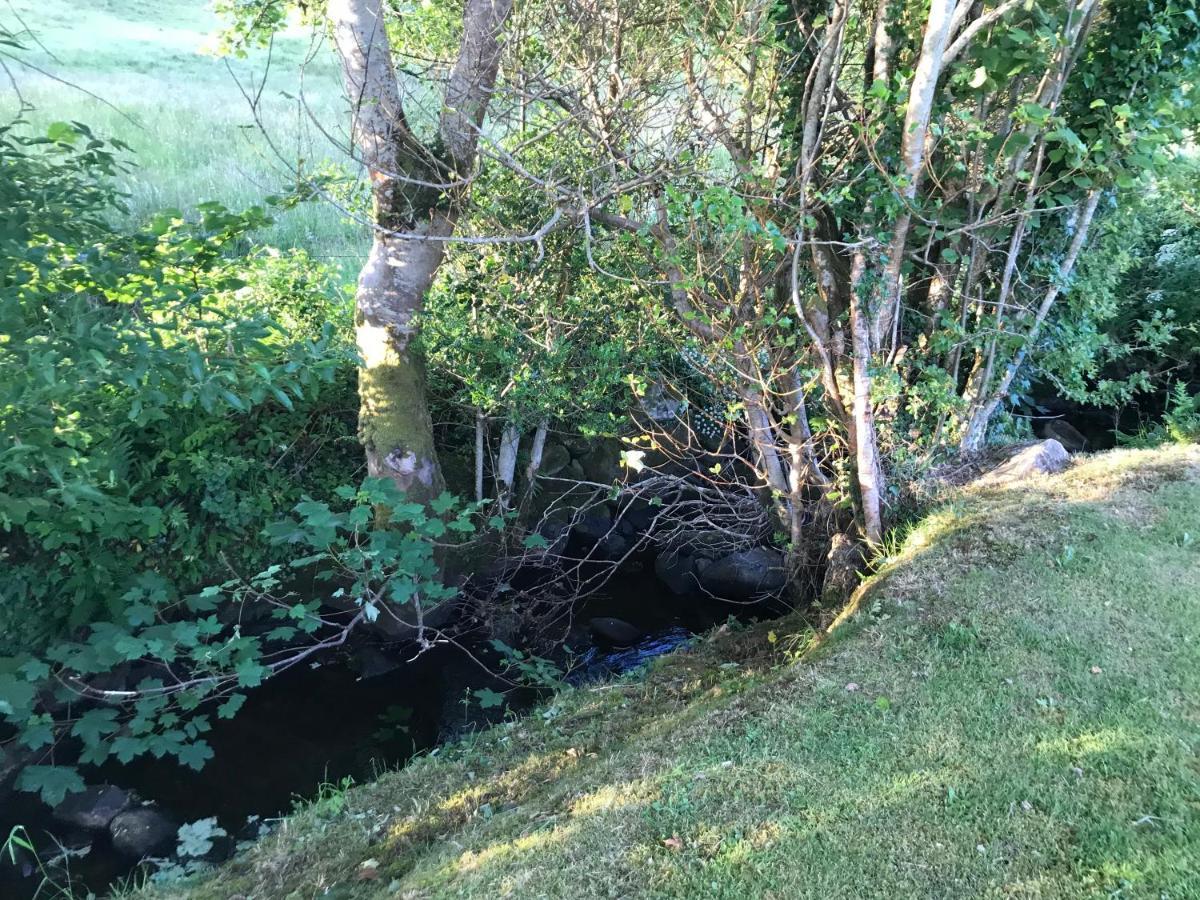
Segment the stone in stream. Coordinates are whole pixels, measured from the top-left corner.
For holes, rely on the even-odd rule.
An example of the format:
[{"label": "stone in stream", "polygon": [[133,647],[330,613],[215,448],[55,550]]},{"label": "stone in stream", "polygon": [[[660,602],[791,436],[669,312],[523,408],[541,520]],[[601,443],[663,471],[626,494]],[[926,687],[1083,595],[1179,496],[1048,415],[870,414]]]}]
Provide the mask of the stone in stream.
[{"label": "stone in stream", "polygon": [[175,820],[154,806],[140,806],[121,812],[112,820],[109,829],[114,849],[128,858],[138,859],[169,854],[174,848],[179,825]]},{"label": "stone in stream", "polygon": [[93,832],[106,831],[115,817],[130,807],[134,801],[131,794],[123,789],[110,785],[98,785],[68,795],[52,810],[52,816],[57,822]]},{"label": "stone in stream", "polygon": [[782,554],[767,547],[755,547],[722,557],[696,573],[702,589],[722,599],[734,601],[762,599],[783,589],[787,582],[787,575]]},{"label": "stone in stream", "polygon": [[601,508],[582,517],[573,527],[572,532],[585,546],[594,548],[595,556],[602,559],[619,559],[629,551],[630,544],[626,536],[622,535],[608,510]]},{"label": "stone in stream", "polygon": [[617,646],[627,646],[637,643],[644,635],[643,631],[635,626],[623,620],[613,617],[597,617],[589,620],[589,628],[592,634],[597,638]]}]

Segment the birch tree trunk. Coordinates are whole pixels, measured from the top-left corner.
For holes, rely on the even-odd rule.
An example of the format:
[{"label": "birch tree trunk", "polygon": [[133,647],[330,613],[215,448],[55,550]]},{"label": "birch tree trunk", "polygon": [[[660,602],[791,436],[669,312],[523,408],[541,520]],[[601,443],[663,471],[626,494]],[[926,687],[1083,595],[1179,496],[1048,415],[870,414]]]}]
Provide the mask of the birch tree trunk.
[{"label": "birch tree trunk", "polygon": [[520,439],[520,430],[515,423],[509,422],[503,427],[495,471],[496,498],[501,510],[509,508],[513,490]]},{"label": "birch tree trunk", "polygon": [[1060,263],[1055,280],[1048,288],[1024,337],[1023,342],[994,388],[989,390],[986,384],[981,387],[979,397],[968,410],[968,422],[960,442],[962,451],[975,451],[982,448],[991,417],[1002,400],[1007,396],[1013,380],[1027,356],[1030,346],[1036,342],[1046,318],[1072,273],[1079,255],[1085,243],[1100,196],[1098,191],[1092,191],[1084,201],[1068,251]]},{"label": "birch tree trunk", "polygon": [[329,0],[326,8],[353,117],[352,135],[372,185],[374,229],[372,247],[359,277],[356,298],[356,340],[362,361],[359,377],[360,410],[359,429],[370,475],[390,478],[414,500],[425,501],[443,492],[444,483],[434,444],[423,360],[417,340],[425,297],[444,255],[444,239],[452,234],[475,160],[478,132],[495,84],[499,60],[499,34],[510,9],[512,0],[466,0],[459,55],[448,77],[437,145],[427,147],[408,129],[384,21],[382,0]]}]

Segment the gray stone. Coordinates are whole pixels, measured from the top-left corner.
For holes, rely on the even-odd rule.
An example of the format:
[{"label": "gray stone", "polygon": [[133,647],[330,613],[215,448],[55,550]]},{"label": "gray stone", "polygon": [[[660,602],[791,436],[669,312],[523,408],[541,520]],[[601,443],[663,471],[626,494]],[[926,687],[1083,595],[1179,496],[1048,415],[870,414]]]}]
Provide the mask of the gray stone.
[{"label": "gray stone", "polygon": [[1053,438],[1024,447],[1017,451],[1005,462],[982,478],[981,482],[987,484],[1000,484],[1018,480],[1033,475],[1053,474],[1061,471],[1068,466],[1070,459],[1069,455],[1061,443]]},{"label": "gray stone", "polygon": [[636,643],[644,636],[644,632],[635,626],[623,620],[613,617],[597,617],[589,620],[589,629],[595,637],[617,646],[628,646]]},{"label": "gray stone", "polygon": [[543,456],[539,470],[539,474],[549,477],[559,475],[568,467],[572,460],[570,452],[563,444],[547,442],[543,452]]},{"label": "gray stone", "polygon": [[53,809],[52,816],[57,822],[93,832],[101,832],[107,830],[114,818],[132,805],[133,799],[129,792],[111,785],[100,785],[87,788],[83,791],[69,794]]},{"label": "gray stone", "polygon": [[174,819],[154,806],[140,806],[121,812],[112,820],[109,829],[114,849],[123,855],[133,859],[137,859],[168,854],[174,850],[179,825]]},{"label": "gray stone", "polygon": [[682,596],[695,591],[698,585],[694,572],[695,558],[683,548],[664,550],[657,556],[654,566],[655,574],[674,594]]},{"label": "gray stone", "polygon": [[779,592],[787,584],[787,575],[782,554],[767,547],[755,547],[725,556],[713,562],[698,575],[701,588],[720,598],[730,600],[748,600],[761,599]]}]

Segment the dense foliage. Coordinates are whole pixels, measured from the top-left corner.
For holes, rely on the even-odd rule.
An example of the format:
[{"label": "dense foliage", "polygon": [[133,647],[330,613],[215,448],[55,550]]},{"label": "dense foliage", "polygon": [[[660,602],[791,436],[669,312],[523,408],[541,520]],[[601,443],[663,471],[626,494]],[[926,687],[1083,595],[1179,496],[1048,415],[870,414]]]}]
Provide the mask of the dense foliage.
[{"label": "dense foliage", "polygon": [[[903,484],[950,455],[1029,434],[1022,412],[1039,389],[1093,407],[1143,402],[1158,418],[1141,439],[1196,437],[1200,306],[1195,165],[1181,156],[1196,130],[1200,15],[1196,0],[877,3],[700,0],[645,17],[641,0],[525,4],[469,0],[464,9],[349,0],[321,9],[277,0],[225,0],[224,50],[242,53],[297,18],[330,34],[350,92],[352,162],[370,175],[359,184],[336,165],[297,160],[286,204],[333,199],[373,237],[355,296],[313,254],[254,246],[267,213],[206,203],[130,222],[114,184],[126,149],[70,122],[35,135],[20,118],[0,130],[0,556],[0,741],[22,770],[18,784],[53,801],[83,783],[72,763],[169,755],[202,766],[210,714],[235,715],[248,689],[369,625],[427,645],[427,616],[455,595],[441,580],[448,547],[473,535],[482,512],[494,528],[523,527],[548,439],[619,437],[638,449],[631,471],[660,475],[702,506],[696,522],[777,548],[793,576],[822,571],[836,532],[877,551],[895,520]],[[475,505],[443,491],[442,457],[473,465]],[[587,489],[616,504],[623,489],[600,476]],[[383,17],[389,28],[366,35],[377,55],[362,54],[363,22]],[[537,533],[498,546],[548,549]],[[557,472],[581,460],[560,444]],[[451,486],[466,493],[468,477],[451,469]]]},{"label": "dense foliage", "polygon": [[168,210],[140,230],[111,225],[121,210],[109,178],[119,164],[115,151],[80,125],[56,124],[46,137],[30,138],[19,124],[0,131],[0,333],[0,423],[7,438],[0,461],[6,575],[0,594],[0,649],[35,649],[66,627],[123,615],[147,593],[168,601],[210,579],[263,564],[265,543],[257,536],[265,524],[307,492],[325,494],[353,471],[352,449],[337,443],[347,430],[347,394],[353,390],[353,368],[328,276],[300,255],[248,253],[248,234],[265,220],[260,209],[237,214],[209,203],[190,218]]}]

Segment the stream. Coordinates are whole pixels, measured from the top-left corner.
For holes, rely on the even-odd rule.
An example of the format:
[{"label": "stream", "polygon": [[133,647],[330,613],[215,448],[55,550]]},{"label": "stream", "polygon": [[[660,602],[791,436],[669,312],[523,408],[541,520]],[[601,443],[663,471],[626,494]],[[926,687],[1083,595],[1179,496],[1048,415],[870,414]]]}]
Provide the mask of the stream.
[{"label": "stream", "polygon": [[[320,794],[322,786],[367,781],[471,728],[487,726],[486,716],[462,703],[472,689],[496,685],[496,678],[458,648],[444,644],[406,662],[401,654],[377,649],[327,657],[277,676],[248,694],[244,707],[233,720],[212,719],[213,729],[207,736],[215,755],[199,773],[170,761],[142,758],[132,764],[82,768],[88,785],[113,784],[155,803],[180,824],[213,817],[230,837],[216,847],[218,858],[232,852],[234,841],[257,838],[263,825]],[[616,576],[603,592],[580,604],[565,643],[574,654],[568,680],[576,684],[621,674],[686,643],[694,635],[750,609],[703,598],[675,596],[650,574]],[[0,808],[0,841],[16,826],[25,826],[43,860],[55,855],[58,846],[89,849],[69,859],[70,883],[79,896],[105,894],[109,885],[135,878],[139,865],[115,850],[106,834],[88,834],[58,823],[33,795],[11,793]],[[43,879],[31,854],[12,860],[7,853],[0,861],[0,896],[8,900],[58,896],[50,889],[37,890]],[[638,638],[619,646],[590,634],[589,620],[609,616],[636,627]],[[517,689],[507,695],[509,710],[528,709],[540,696],[534,689]],[[468,649],[494,667],[497,655],[486,644]]]}]

